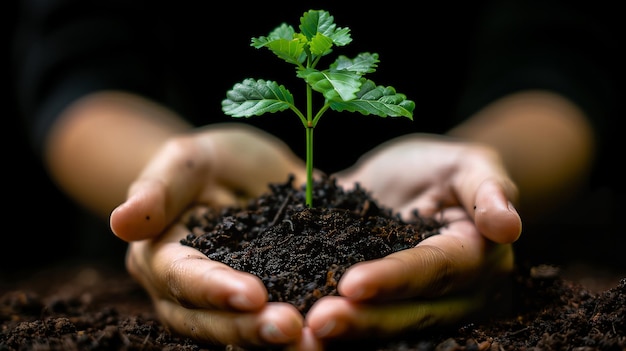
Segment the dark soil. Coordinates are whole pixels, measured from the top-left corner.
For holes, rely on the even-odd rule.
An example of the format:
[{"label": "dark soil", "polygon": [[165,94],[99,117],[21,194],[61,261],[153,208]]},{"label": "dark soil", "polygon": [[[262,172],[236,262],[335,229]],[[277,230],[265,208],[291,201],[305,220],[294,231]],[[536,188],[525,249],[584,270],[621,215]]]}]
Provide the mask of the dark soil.
[{"label": "dark soil", "polygon": [[[271,186],[271,192],[242,209],[231,208],[217,214],[205,209],[193,213],[189,221],[190,235],[181,243],[195,247],[214,259],[259,276],[267,287],[271,300],[293,303],[304,314],[315,300],[324,295],[336,294],[336,284],[347,267],[357,262],[382,256],[414,245],[428,236],[437,234],[437,229],[446,224],[414,215],[416,220],[405,223],[375,203],[362,188],[346,193],[328,180],[316,185],[314,209],[305,208],[303,192],[292,190],[290,182]],[[557,266],[538,265],[530,267],[518,266],[510,278],[510,290],[495,292],[491,299],[494,312],[447,328],[438,328],[385,340],[343,341],[328,346],[330,350],[414,351],[493,350],[567,350],[580,351],[603,350],[626,350],[626,278],[616,279],[611,284],[594,288],[564,277]],[[0,350],[178,350],[239,351],[243,349],[233,345],[221,346],[203,345],[172,334],[159,322],[143,289],[124,272],[97,265],[78,264],[49,270],[13,283],[0,286]]]},{"label": "dark soil", "polygon": [[189,226],[192,233],[180,243],[193,247],[206,254],[210,259],[222,262],[238,270],[249,272],[261,278],[268,291],[270,301],[293,303],[304,315],[316,300],[325,295],[337,295],[336,285],[347,268],[358,262],[380,258],[397,251],[413,247],[422,240],[437,233],[442,224],[432,219],[421,218],[416,211],[413,222],[406,223],[386,209],[379,207],[362,188],[346,192],[329,179],[315,184],[313,191],[313,208],[306,207],[304,191],[294,189],[291,178],[285,184],[270,184],[270,192],[250,203],[244,208],[229,208],[218,214],[208,209],[202,209],[192,215]]}]

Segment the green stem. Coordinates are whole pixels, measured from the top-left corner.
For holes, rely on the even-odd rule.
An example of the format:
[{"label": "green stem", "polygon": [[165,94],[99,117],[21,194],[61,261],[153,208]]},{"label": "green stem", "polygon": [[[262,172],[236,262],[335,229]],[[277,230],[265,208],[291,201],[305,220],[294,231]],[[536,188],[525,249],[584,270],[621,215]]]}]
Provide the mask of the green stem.
[{"label": "green stem", "polygon": [[306,170],[307,174],[306,195],[306,204],[309,208],[313,207],[313,130],[314,130],[313,126],[308,126],[306,129]]},{"label": "green stem", "polygon": [[306,171],[307,175],[306,194],[306,203],[307,207],[312,208],[313,206],[313,132],[315,125],[313,114],[312,87],[308,84],[306,84],[306,97],[307,101],[306,105],[307,107],[306,114],[307,118],[305,126],[306,134]]}]

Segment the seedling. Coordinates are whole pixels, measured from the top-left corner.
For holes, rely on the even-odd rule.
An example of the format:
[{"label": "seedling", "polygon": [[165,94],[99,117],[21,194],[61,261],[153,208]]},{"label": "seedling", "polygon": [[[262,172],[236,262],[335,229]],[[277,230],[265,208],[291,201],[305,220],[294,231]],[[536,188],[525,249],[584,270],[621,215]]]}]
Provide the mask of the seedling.
[{"label": "seedling", "polygon": [[[308,10],[300,19],[300,32],[296,32],[292,26],[284,23],[277,27],[266,37],[251,38],[251,46],[258,48],[267,48],[280,58],[296,66],[296,76],[306,81],[306,109],[304,114],[295,104],[293,96],[288,89],[274,81],[247,78],[227,92],[226,97],[222,102],[223,112],[233,117],[249,117],[291,109],[300,119],[306,131],[306,169],[307,173],[306,196],[306,206],[313,207],[313,131],[322,115],[330,108],[335,111],[359,112],[364,115],[373,114],[382,117],[406,117],[412,120],[415,103],[396,91],[393,87],[376,85],[373,81],[364,78],[364,74],[374,72],[379,61],[377,53],[360,53],[353,59],[340,55],[325,71],[316,68],[322,57],[331,54],[333,46],[341,47],[351,43],[350,29],[337,27],[332,16],[326,10]],[[312,94],[313,90],[323,94],[324,105],[314,114]]]}]

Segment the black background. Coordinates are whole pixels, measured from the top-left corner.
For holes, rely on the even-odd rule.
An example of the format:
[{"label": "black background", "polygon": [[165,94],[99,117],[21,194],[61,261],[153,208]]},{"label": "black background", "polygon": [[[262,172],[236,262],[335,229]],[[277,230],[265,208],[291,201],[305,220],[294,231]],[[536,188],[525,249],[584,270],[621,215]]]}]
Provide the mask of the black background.
[{"label": "black background", "polygon": [[[394,33],[394,28],[380,28],[377,23],[352,17],[349,7],[329,7],[337,25],[351,27],[354,42],[341,53],[350,56],[363,51],[379,52],[381,60],[378,71],[372,78],[378,84],[391,85],[417,102],[415,121],[379,119],[375,117],[324,115],[316,132],[316,165],[329,172],[350,165],[356,157],[372,145],[399,133],[418,131],[441,132],[448,127],[437,122],[437,114],[453,115],[457,110],[449,103],[462,89],[464,66],[462,58],[469,48],[461,44],[472,29],[462,30],[445,28],[448,23],[461,23],[472,12],[472,6],[467,7],[440,13],[414,11],[413,15],[398,16],[400,21],[413,21],[416,32],[436,31],[449,38],[428,41],[429,35],[420,36],[418,41],[409,33]],[[0,80],[4,86],[1,99],[3,115],[3,197],[7,200],[3,209],[4,226],[0,240],[0,277],[14,273],[15,267],[34,268],[73,258],[107,258],[120,267],[125,245],[110,232],[107,221],[95,218],[78,207],[61,193],[47,176],[45,170],[27,142],[14,102],[12,69],[8,61],[9,53],[4,53]],[[605,171],[615,173],[589,189],[550,221],[525,227],[524,234],[517,245],[521,258],[541,262],[565,263],[575,261],[589,261],[615,268],[626,268],[620,243],[625,231],[620,219],[624,209],[622,202],[623,188],[619,174],[624,158],[620,147],[602,156],[614,159],[615,168]],[[235,83],[247,77],[286,80],[285,85],[289,85],[290,68],[286,63],[275,70],[286,69],[285,75],[267,68],[276,64],[276,58],[267,52],[262,52],[250,47],[247,52],[252,58],[224,78],[225,72],[188,72],[197,75],[198,82],[211,80],[210,89],[204,92],[197,90],[193,99],[206,99],[208,110],[200,113],[220,115],[219,103],[225,91]],[[288,9],[276,12],[271,19],[230,15],[234,24],[227,34],[247,47],[250,37],[265,35],[283,20],[295,25],[309,5],[294,5]],[[304,131],[295,116],[263,116],[264,120],[249,120],[253,124],[260,125],[285,138],[299,154],[304,155]],[[396,63],[405,61],[407,53],[417,53],[424,61],[447,59],[448,71],[424,71],[424,81],[440,84],[426,86],[415,80],[416,74],[405,74],[407,67]],[[13,26],[17,20],[14,2],[3,3],[2,22],[8,28],[2,31],[3,50],[10,48]],[[428,16],[440,16],[440,28],[429,25]],[[409,10],[381,8],[381,16]],[[393,37],[388,46],[381,33],[389,32]],[[34,237],[40,240],[41,246],[28,245]],[[259,30],[252,30],[254,23],[263,20]],[[218,74],[219,81],[202,74]],[[373,134],[361,134],[364,129],[377,131]],[[364,123],[371,124],[376,128],[365,128]],[[211,62],[205,57],[192,58]],[[387,129],[389,122],[397,126]],[[204,18],[200,13],[194,19]]]}]

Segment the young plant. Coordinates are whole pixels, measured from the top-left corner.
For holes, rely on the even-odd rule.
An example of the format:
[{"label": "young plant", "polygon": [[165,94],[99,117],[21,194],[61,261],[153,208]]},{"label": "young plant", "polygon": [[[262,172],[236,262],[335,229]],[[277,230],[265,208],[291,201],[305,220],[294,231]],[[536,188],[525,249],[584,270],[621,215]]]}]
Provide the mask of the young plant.
[{"label": "young plant", "polygon": [[[291,109],[300,119],[306,131],[306,169],[307,173],[306,196],[306,205],[312,208],[313,202],[312,190],[313,184],[313,131],[320,118],[329,108],[336,111],[358,112],[364,115],[373,114],[382,117],[406,117],[412,120],[415,103],[396,91],[392,86],[378,86],[372,81],[363,77],[367,73],[375,72],[379,59],[376,53],[361,53],[352,59],[342,55],[326,69],[322,70],[316,68],[322,57],[331,53],[333,46],[345,46],[351,42],[350,29],[337,27],[332,16],[326,10],[308,10],[300,19],[300,32],[296,32],[293,27],[284,23],[265,36],[252,39],[251,46],[258,48],[267,48],[280,58],[296,66],[296,76],[306,81],[306,108],[304,113],[295,105],[293,95],[283,86],[273,81],[247,78],[227,92],[226,97],[222,102],[222,109],[224,113],[233,117],[249,117]],[[312,94],[313,90],[323,94],[324,104],[314,114]]]}]

